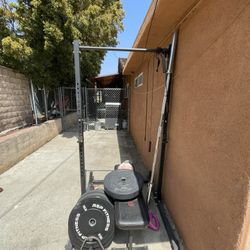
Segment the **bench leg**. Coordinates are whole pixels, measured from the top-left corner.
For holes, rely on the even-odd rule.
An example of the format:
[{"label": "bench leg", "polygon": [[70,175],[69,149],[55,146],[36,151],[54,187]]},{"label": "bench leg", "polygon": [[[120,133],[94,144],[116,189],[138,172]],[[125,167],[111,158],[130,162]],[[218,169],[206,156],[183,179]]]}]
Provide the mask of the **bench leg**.
[{"label": "bench leg", "polygon": [[129,234],[129,235],[127,247],[128,250],[133,250],[133,237],[130,231]]}]

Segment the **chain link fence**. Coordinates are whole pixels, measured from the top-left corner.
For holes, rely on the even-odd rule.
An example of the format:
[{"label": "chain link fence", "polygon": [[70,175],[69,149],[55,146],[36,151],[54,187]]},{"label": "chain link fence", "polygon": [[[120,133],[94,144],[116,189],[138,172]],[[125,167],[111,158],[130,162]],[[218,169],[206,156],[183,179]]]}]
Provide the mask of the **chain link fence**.
[{"label": "chain link fence", "polygon": [[[85,127],[87,130],[93,129],[97,130],[102,129],[120,129],[125,126],[122,125],[127,119],[127,111],[126,98],[124,98],[125,90],[118,88],[84,88],[82,90],[82,108]],[[77,113],[76,100],[76,92],[74,87],[60,87],[53,90],[47,90],[44,88],[34,88],[34,98],[36,113],[38,119],[38,123],[51,119],[61,117],[61,118],[73,113]]]},{"label": "chain link fence", "polygon": [[60,87],[55,89],[49,90],[44,87],[43,88],[39,88],[33,85],[32,88],[32,94],[31,99],[33,112],[36,117],[37,123],[41,123],[47,120],[66,116],[68,114],[76,111],[76,103],[75,88],[71,87]]},{"label": "chain link fence", "polygon": [[102,128],[107,129],[122,129],[122,121],[127,119],[127,117],[124,102],[124,90],[116,88],[87,88],[85,93],[87,114],[86,118],[86,122],[89,129],[95,129],[97,130]]}]

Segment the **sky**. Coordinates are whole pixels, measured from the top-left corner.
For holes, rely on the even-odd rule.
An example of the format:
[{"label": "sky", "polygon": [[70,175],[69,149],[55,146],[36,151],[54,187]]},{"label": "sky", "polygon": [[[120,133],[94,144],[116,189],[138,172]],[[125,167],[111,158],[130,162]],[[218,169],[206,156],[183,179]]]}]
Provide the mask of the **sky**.
[{"label": "sky", "polygon": [[[123,7],[125,12],[125,17],[123,21],[124,25],[124,31],[118,35],[118,43],[117,47],[132,47],[135,40],[138,32],[143,22],[145,16],[148,10],[152,0],[122,0]],[[127,57],[129,53],[121,52],[108,52],[105,57],[104,62],[102,63],[100,75],[103,75],[117,73],[118,63],[118,57]]]}]

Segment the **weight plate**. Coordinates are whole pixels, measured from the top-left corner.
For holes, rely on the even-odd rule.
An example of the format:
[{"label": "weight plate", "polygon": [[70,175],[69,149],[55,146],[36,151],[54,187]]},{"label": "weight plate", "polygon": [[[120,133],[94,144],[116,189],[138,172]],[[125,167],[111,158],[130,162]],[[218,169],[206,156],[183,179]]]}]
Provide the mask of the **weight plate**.
[{"label": "weight plate", "polygon": [[[105,237],[103,240],[102,244],[104,245],[108,245],[108,246],[112,243],[114,236],[115,232],[115,228],[114,226],[113,231],[110,232],[110,236],[109,237]],[[109,202],[111,202],[110,200],[105,193],[103,189],[97,189],[95,190],[96,194],[100,195]],[[81,199],[83,199],[89,196],[89,195],[92,196],[92,193],[91,192],[88,192],[84,193],[81,197]],[[89,249],[89,246],[87,247],[82,248],[84,249]],[[100,248],[98,246],[97,249],[94,247],[92,248],[96,250]],[[89,245],[91,244],[87,244]]]},{"label": "weight plate", "polygon": [[128,170],[118,170],[120,169],[113,171],[106,175],[104,181],[104,189],[105,193],[115,200],[126,201],[134,199],[140,194],[143,184],[143,177],[138,173],[134,171]]},{"label": "weight plate", "polygon": [[[91,208],[84,212],[81,220],[79,220],[78,224],[84,226],[83,229],[79,228],[77,233],[77,228],[75,223],[75,231],[73,231],[73,234],[78,233],[78,238],[76,242],[72,239],[70,240],[73,242],[76,249],[82,245],[82,239],[86,236],[98,236],[101,240],[102,243],[104,247],[108,247],[111,243],[113,239],[114,235],[114,226],[111,225],[110,229],[109,231],[105,233],[103,228],[98,228],[99,227],[107,224],[104,218],[104,214],[99,212],[101,211],[93,208],[94,203],[92,203]],[[93,249],[100,249],[98,244],[94,241],[93,243],[89,242],[85,245],[84,249],[89,249],[90,245]],[[84,199],[81,199],[80,204],[84,204],[88,208],[86,200],[89,200],[88,196],[91,196],[91,200],[93,198],[93,194],[87,194]],[[99,207],[103,205],[101,201],[100,197],[98,197],[98,203],[96,200],[93,202],[97,202],[98,207],[102,210],[106,209],[107,208],[101,209],[103,208]],[[93,228],[97,229],[97,231],[101,231],[101,233],[95,232],[95,229],[93,232]],[[97,193],[99,194],[96,195],[100,196],[104,196],[104,194]],[[104,198],[104,201],[105,199],[107,203],[107,197]],[[81,236],[80,241],[79,240],[79,236]],[[75,220],[77,219],[75,216]],[[112,224],[112,220],[111,223],[109,224]],[[87,227],[86,225],[87,222]],[[80,230],[80,235],[79,233]]]},{"label": "weight plate", "polygon": [[[72,244],[75,249],[80,249],[83,241],[86,237],[93,236],[98,237],[101,241],[104,247],[107,248],[112,242],[114,235],[114,209],[113,205],[106,196],[103,191],[99,190],[95,190],[83,194],[71,212],[69,217],[68,224],[68,231],[70,240]],[[83,249],[88,249],[91,247],[94,249],[100,249],[99,244],[95,241],[91,242],[87,242]]]},{"label": "weight plate", "polygon": [[[105,237],[102,242],[103,245],[105,246],[105,245],[109,246],[112,242],[114,237],[115,231],[115,227],[113,227],[113,231],[110,232],[110,236],[109,237]],[[110,200],[105,193],[103,189],[97,189],[95,190],[96,194],[100,195],[109,202],[111,202]],[[81,196],[81,200],[82,199],[89,196],[90,195],[91,197],[92,193],[91,192],[87,192],[85,193]],[[82,248],[85,249],[89,249],[90,244],[88,244],[88,246]],[[96,249],[94,245],[93,249],[96,250],[100,249],[98,245]]]},{"label": "weight plate", "polygon": [[[104,245],[108,245],[109,246],[112,242],[114,237],[115,231],[115,225],[113,228],[113,231],[110,232],[110,236],[109,237],[105,237],[105,239],[103,239],[103,243]],[[102,195],[104,199],[105,199],[109,202],[111,202],[111,201],[107,196],[104,191],[105,190],[99,189],[95,190],[97,192],[101,195]],[[88,195],[87,193],[86,195]]]}]

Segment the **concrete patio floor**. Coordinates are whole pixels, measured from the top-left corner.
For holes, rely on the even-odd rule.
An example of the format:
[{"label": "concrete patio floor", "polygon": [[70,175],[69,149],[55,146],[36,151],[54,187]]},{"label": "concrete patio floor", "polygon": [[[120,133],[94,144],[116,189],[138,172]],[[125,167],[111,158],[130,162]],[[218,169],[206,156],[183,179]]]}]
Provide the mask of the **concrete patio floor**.
[{"label": "concrete patio floor", "polygon": [[[4,188],[0,195],[0,249],[6,250],[19,249],[37,249],[41,250],[50,249],[66,249],[68,239],[67,226],[68,215],[80,196],[79,165],[79,159],[76,132],[64,132],[14,166],[9,170],[0,176],[0,187]],[[108,131],[87,131],[85,135],[86,168],[90,170],[112,170],[115,164],[119,163],[124,160],[129,159],[135,163],[137,169],[144,174],[147,174],[131,140],[126,132]],[[148,249],[163,250],[171,249],[163,224],[160,219],[161,229],[158,233],[150,230],[134,232],[134,238],[135,246],[147,245]],[[114,241],[110,248],[115,247],[123,247],[127,239],[127,232],[121,231],[117,231]],[[94,173],[96,178],[102,178],[106,173],[102,171]],[[151,201],[150,210],[157,212],[154,202]]]}]

